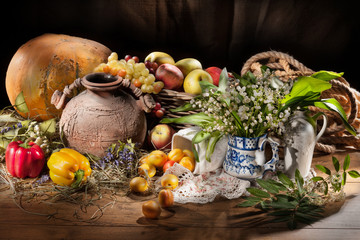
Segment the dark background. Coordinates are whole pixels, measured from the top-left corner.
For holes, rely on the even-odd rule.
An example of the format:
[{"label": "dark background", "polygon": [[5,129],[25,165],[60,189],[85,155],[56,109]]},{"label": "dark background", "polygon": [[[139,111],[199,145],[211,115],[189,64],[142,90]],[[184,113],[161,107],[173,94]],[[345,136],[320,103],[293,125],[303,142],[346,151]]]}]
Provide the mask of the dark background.
[{"label": "dark background", "polygon": [[2,6],[1,22],[2,26],[2,37],[0,67],[1,90],[0,108],[10,105],[5,90],[5,79],[7,67],[16,50],[27,41],[44,33],[61,33],[95,40],[115,51],[122,57],[126,54],[137,55],[142,61],[148,53],[155,50],[167,52],[174,57],[175,61],[185,57],[193,57],[199,59],[205,67],[214,66],[225,67],[229,70],[239,72],[244,62],[253,55],[262,51],[275,50],[288,53],[313,70],[329,70],[346,73],[344,76],[356,90],[360,88],[357,71],[359,47],[359,11],[353,1],[317,0],[310,1],[306,0],[255,0],[251,1],[241,0],[134,0],[70,1],[69,0],[45,1],[14,1]]}]

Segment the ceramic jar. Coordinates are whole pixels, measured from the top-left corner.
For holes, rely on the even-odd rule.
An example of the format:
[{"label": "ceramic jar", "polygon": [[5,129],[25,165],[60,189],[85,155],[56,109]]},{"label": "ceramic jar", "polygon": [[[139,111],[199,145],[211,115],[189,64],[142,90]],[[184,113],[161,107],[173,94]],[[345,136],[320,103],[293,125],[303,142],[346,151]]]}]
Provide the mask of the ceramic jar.
[{"label": "ceramic jar", "polygon": [[[57,91],[54,93],[52,102],[59,107],[66,104],[61,116],[60,123],[60,130],[68,146],[73,148],[83,153],[90,153],[99,156],[103,156],[105,151],[112,143],[116,143],[118,140],[125,141],[129,138],[134,142],[142,144],[146,136],[147,126],[145,114],[138,99],[133,98],[141,96],[141,91],[139,92],[128,80],[118,77],[103,73],[91,73],[80,79],[76,80],[71,88],[83,85],[87,89],[74,97],[67,103],[59,104],[60,98],[64,99],[63,93]],[[64,88],[64,95],[69,95],[69,87]]]}]

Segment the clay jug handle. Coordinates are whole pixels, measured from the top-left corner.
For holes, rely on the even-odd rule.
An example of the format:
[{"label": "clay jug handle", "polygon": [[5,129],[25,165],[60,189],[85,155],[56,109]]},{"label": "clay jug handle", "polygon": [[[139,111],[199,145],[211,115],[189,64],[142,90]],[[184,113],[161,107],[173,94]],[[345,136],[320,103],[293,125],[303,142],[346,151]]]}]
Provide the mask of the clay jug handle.
[{"label": "clay jug handle", "polygon": [[319,132],[316,137],[316,141],[318,141],[325,131],[327,126],[327,118],[326,114],[322,112],[319,112],[312,117],[315,121],[316,121],[319,116],[322,116],[323,118],[323,124],[320,131]]},{"label": "clay jug handle", "polygon": [[130,80],[126,79],[123,79],[121,83],[122,86],[126,88],[129,88],[134,95],[134,96],[138,98],[137,103],[138,106],[144,111],[148,113],[154,108],[156,104],[154,100],[150,94],[147,94],[143,95],[142,91],[138,88],[131,84]]},{"label": "clay jug handle", "polygon": [[77,78],[72,84],[68,85],[66,85],[63,91],[64,92],[62,92],[58,90],[55,91],[52,96],[51,101],[52,104],[55,105],[56,109],[60,109],[65,107],[67,98],[70,98],[72,94],[73,89],[82,86],[81,79],[82,78]]}]

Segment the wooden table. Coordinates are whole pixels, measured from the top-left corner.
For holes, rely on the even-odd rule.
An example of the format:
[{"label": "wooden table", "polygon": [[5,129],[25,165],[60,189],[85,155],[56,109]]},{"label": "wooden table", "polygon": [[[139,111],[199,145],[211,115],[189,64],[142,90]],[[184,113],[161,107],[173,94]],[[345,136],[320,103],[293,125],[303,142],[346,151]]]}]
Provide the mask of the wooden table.
[{"label": "wooden table", "polygon": [[[52,204],[33,201],[25,204],[24,208],[28,211],[45,214],[42,216],[25,212],[18,207],[12,199],[10,191],[0,191],[0,239],[132,239],[217,239],[348,239],[360,239],[360,179],[354,179],[349,177],[345,189],[347,196],[345,201],[327,205],[325,215],[326,217],[310,226],[300,226],[298,230],[291,231],[283,224],[250,224],[259,216],[259,211],[253,208],[238,208],[234,207],[240,200],[217,199],[212,203],[202,205],[198,204],[176,204],[171,210],[163,211],[159,220],[144,219],[141,210],[142,203],[152,197],[137,197],[104,195],[102,199],[96,202],[98,206],[103,207],[101,217],[94,221],[84,222],[79,220],[91,219],[91,215],[100,216],[99,208],[95,206],[89,206],[86,213],[82,212],[77,206],[66,202]],[[331,161],[331,155],[314,156],[313,165],[321,164],[333,169]],[[351,160],[350,169],[360,170],[360,152],[350,152]],[[342,152],[334,154],[342,162],[347,152]],[[56,212],[53,218],[49,218],[44,215]]]}]

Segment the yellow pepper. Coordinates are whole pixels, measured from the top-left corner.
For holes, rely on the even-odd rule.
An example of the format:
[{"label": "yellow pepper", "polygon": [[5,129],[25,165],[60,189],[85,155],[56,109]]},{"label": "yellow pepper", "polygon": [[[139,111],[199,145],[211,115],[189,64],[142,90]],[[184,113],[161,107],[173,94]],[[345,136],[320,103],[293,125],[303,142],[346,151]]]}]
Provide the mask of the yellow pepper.
[{"label": "yellow pepper", "polygon": [[74,150],[69,148],[64,148],[57,152],[53,153],[48,160],[47,165],[50,171],[49,174],[53,182],[59,185],[77,187],[81,182],[86,181],[86,178],[91,174],[91,170],[89,160],[85,156]]}]

